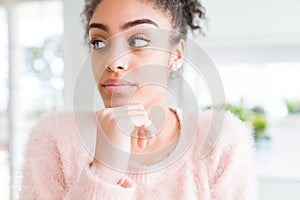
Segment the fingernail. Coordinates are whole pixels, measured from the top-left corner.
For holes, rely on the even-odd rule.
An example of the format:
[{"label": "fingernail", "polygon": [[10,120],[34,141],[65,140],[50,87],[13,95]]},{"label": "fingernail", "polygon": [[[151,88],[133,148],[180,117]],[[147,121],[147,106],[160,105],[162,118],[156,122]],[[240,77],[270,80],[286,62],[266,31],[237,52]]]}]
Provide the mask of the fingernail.
[{"label": "fingernail", "polygon": [[137,142],[138,147],[141,149],[145,149],[147,145],[148,140],[139,138]]},{"label": "fingernail", "polygon": [[121,186],[125,183],[125,177],[123,177],[116,183]]}]

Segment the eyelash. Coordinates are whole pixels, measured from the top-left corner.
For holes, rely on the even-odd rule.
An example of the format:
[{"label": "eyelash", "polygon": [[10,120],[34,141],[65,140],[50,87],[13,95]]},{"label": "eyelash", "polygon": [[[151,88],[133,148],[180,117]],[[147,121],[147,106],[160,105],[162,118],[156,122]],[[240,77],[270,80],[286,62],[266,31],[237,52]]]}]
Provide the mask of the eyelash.
[{"label": "eyelash", "polygon": [[96,44],[99,42],[101,42],[105,44],[106,46],[107,44],[108,43],[103,40],[99,39],[93,39],[89,42],[90,44],[91,46],[92,44],[92,48],[98,50],[105,48],[106,47],[99,48],[101,49],[96,49]]},{"label": "eyelash", "polygon": [[[134,48],[142,48],[148,46],[151,41],[147,36],[141,35],[136,35],[132,37],[131,37],[128,42],[129,47]],[[93,39],[89,42],[90,44],[94,50],[100,50],[104,49],[107,45],[108,45],[110,44],[106,41],[101,39]],[[136,47],[131,44],[131,42],[135,40],[139,40],[139,39],[144,41],[148,43],[145,45]],[[98,42],[101,42],[105,44],[106,46],[102,47],[98,49],[97,48],[96,46]]]},{"label": "eyelash", "polygon": [[[131,41],[139,39],[144,41],[148,43],[152,42],[151,41],[150,38],[147,37],[143,35],[136,35],[131,38],[130,39],[128,42],[130,47],[132,47],[131,45],[130,43]],[[132,48],[140,48],[148,46],[150,44],[146,44],[146,45],[139,47],[134,47]]]}]

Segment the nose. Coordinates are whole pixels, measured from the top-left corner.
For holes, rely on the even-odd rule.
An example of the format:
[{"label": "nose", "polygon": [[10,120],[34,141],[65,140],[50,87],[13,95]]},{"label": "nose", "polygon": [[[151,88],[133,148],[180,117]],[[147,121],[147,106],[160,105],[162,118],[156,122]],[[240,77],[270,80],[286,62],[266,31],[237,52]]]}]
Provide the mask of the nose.
[{"label": "nose", "polygon": [[128,70],[129,65],[129,61],[130,53],[126,47],[122,42],[121,39],[115,38],[113,43],[107,55],[106,62],[106,70],[108,70],[110,72],[120,72]]},{"label": "nose", "polygon": [[107,66],[106,69],[107,71],[116,73],[119,72],[120,72],[128,70],[128,63],[124,60],[126,59],[119,59],[115,61],[114,61]]}]

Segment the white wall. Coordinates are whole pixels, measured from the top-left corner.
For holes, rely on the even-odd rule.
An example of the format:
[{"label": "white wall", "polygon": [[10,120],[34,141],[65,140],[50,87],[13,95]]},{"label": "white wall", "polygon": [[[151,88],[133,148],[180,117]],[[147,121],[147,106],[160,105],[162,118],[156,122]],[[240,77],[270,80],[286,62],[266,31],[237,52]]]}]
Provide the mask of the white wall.
[{"label": "white wall", "polygon": [[259,191],[258,189],[259,196],[259,200],[281,200],[285,199],[292,200],[299,200],[300,196],[300,182],[298,181],[275,180],[265,179],[261,179],[259,182]]},{"label": "white wall", "polygon": [[296,0],[288,0],[284,1],[276,0],[229,0],[225,1],[209,0],[203,0],[203,5],[206,7],[208,20],[208,29],[206,37],[201,37],[197,39],[207,50],[209,54],[217,64],[240,62],[261,62],[280,61],[284,62],[293,61],[300,61],[300,27],[299,23],[300,15],[300,1]]},{"label": "white wall", "polygon": [[210,43],[217,42],[215,43],[237,44],[235,43],[241,44],[242,43],[246,44],[253,43],[257,44],[274,43],[279,44],[296,43],[300,44],[300,36],[299,38],[300,30],[299,22],[300,16],[300,2],[297,0],[287,0],[283,1],[277,0],[229,0],[225,1],[209,0],[203,0],[203,3],[207,9],[207,15],[209,19],[209,29],[208,38],[215,39],[215,41],[210,41]]}]

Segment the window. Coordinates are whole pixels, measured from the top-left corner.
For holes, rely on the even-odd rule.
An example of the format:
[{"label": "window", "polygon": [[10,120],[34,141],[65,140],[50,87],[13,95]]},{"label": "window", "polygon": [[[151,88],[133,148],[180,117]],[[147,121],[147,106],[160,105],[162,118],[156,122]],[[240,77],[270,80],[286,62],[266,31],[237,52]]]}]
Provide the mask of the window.
[{"label": "window", "polygon": [[[21,170],[23,163],[23,153],[28,134],[38,118],[44,113],[48,111],[52,111],[63,107],[64,103],[63,99],[64,81],[64,67],[62,38],[63,34],[63,5],[62,1],[54,0],[50,1],[26,1],[10,2],[8,8],[0,8],[0,66],[0,123],[0,164],[5,161],[7,165],[0,165],[0,193],[6,194],[9,199],[9,190],[8,183],[10,179],[11,199],[16,199],[20,189]],[[8,159],[10,163],[11,177],[8,168]],[[8,142],[10,147],[10,153],[8,157]],[[8,52],[10,52],[10,60],[8,57]],[[9,121],[11,128],[7,125]]]},{"label": "window", "polygon": [[[299,77],[300,73],[300,62],[282,62],[254,63],[223,65],[219,67],[219,72],[222,78],[225,90],[227,101],[235,105],[241,104],[241,98],[245,107],[252,108],[250,107],[259,106],[265,110],[266,118],[266,128],[264,132],[271,139],[263,140],[256,140],[256,171],[259,181],[259,196],[265,198],[271,199],[280,196],[285,196],[293,197],[299,195],[298,191],[292,189],[299,187],[300,172],[299,174],[300,160],[298,154],[300,150],[299,143],[300,137],[299,133],[300,107],[300,81]],[[294,108],[288,108],[287,101],[294,102]],[[280,188],[280,190],[274,190],[274,188]]]},{"label": "window", "polygon": [[8,37],[6,15],[7,15],[6,10],[2,7],[0,7],[0,36],[1,34],[0,41],[0,79],[0,170],[1,174],[0,185],[0,193],[3,199],[9,199],[9,176],[8,153],[8,148],[9,148],[8,144],[9,140],[8,129],[8,101],[9,97],[8,84],[8,76],[9,72],[8,63]]},{"label": "window", "polygon": [[240,64],[219,66],[219,71],[224,85],[227,101],[234,103],[238,103],[242,99],[244,103],[250,107],[258,105],[263,107],[266,111],[268,115],[275,117],[282,117],[286,116],[288,111],[286,105],[286,101],[300,100],[300,88],[296,87],[300,85],[299,73],[300,75],[300,63],[294,62],[279,62],[275,63],[255,64]]}]

